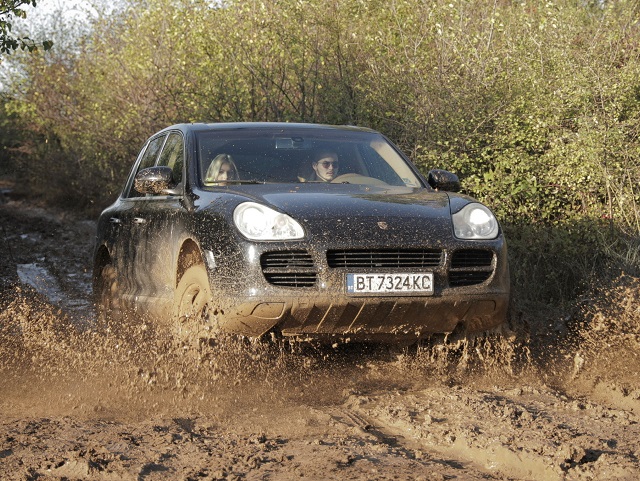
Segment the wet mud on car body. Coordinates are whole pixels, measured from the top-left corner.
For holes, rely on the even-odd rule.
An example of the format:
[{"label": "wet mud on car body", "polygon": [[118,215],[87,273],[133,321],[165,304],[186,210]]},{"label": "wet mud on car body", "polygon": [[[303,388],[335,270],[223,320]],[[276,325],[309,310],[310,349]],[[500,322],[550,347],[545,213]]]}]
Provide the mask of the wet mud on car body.
[{"label": "wet mud on car body", "polygon": [[[189,124],[172,126],[153,136],[143,148],[120,198],[102,213],[98,224],[94,276],[96,299],[110,316],[132,310],[174,326],[192,318],[209,327],[255,337],[274,330],[286,336],[325,339],[396,341],[461,330],[468,333],[490,329],[505,321],[509,294],[509,278],[505,240],[491,212],[473,199],[441,188],[457,189],[457,178],[444,171],[432,171],[429,184],[403,155],[379,133],[367,129],[299,124]],[[306,182],[298,173],[313,163],[315,152],[332,148],[340,162],[332,182]],[[215,157],[222,152],[233,160],[237,179],[220,181],[206,177]]]}]

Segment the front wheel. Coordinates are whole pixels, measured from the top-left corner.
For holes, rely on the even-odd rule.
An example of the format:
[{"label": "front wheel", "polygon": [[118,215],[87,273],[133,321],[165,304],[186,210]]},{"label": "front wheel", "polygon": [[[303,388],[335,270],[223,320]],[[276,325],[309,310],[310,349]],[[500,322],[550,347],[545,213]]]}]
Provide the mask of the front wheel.
[{"label": "front wheel", "polygon": [[175,292],[172,317],[173,338],[184,348],[197,348],[200,344],[201,340],[210,338],[213,334],[213,328],[210,317],[209,308],[212,298],[207,272],[203,265],[193,265],[186,270],[179,282]]}]

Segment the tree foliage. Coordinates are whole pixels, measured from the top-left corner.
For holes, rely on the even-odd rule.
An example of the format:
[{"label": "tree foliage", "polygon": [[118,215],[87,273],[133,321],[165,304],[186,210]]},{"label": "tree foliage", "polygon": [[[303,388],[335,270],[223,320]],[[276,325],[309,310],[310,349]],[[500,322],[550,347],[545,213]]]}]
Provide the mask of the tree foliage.
[{"label": "tree foliage", "polygon": [[377,128],[399,144],[424,171],[437,166],[458,172],[466,192],[488,202],[510,231],[512,249],[531,270],[547,268],[553,291],[577,282],[574,259],[580,259],[582,272],[592,270],[612,251],[619,257],[637,247],[640,227],[640,5],[634,0],[591,2],[572,0],[541,1],[479,0],[325,0],[145,0],[96,21],[92,34],[72,57],[55,51],[25,60],[26,81],[16,85],[11,108],[32,131],[50,140],[38,161],[49,169],[54,165],[73,181],[64,191],[100,203],[117,192],[143,140],[158,129],[175,122],[275,120],[355,124]]},{"label": "tree foliage", "polygon": [[16,37],[12,32],[13,23],[15,18],[26,18],[26,11],[21,7],[30,6],[36,7],[37,3],[36,0],[0,0],[0,54],[8,54],[17,49],[27,50],[31,52],[37,51],[40,46],[46,51],[52,47],[53,43],[49,40],[39,43],[26,36]]}]

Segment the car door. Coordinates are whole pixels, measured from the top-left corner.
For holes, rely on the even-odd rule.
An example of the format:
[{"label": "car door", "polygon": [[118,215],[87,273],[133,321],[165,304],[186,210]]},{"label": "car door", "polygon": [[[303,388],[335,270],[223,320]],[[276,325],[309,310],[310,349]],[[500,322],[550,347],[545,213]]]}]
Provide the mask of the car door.
[{"label": "car door", "polygon": [[175,286],[175,277],[177,250],[177,234],[181,232],[184,207],[182,202],[184,159],[184,142],[181,132],[176,131],[168,133],[155,165],[160,166],[167,166],[172,169],[174,182],[173,188],[174,194],[148,194],[137,210],[135,218],[138,250],[135,260],[135,274],[140,290],[136,300],[139,305],[145,304],[144,310],[157,317],[164,317],[171,307]]},{"label": "car door", "polygon": [[113,213],[109,221],[117,232],[114,245],[114,261],[122,291],[123,300],[131,307],[135,307],[136,299],[143,291],[143,285],[137,271],[136,266],[140,262],[139,258],[141,254],[140,243],[141,243],[140,228],[143,222],[140,216],[148,202],[146,194],[140,192],[135,189],[134,178],[137,173],[145,168],[154,166],[164,143],[166,139],[166,133],[152,138],[146,143],[141,152],[138,163],[131,175],[119,203],[117,211]]}]

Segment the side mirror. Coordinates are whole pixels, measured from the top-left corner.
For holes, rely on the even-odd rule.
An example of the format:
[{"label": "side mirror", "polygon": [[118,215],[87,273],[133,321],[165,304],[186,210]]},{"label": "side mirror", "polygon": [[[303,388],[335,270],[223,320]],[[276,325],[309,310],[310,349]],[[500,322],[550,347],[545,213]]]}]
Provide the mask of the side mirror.
[{"label": "side mirror", "polygon": [[171,187],[175,187],[175,182],[173,177],[173,173],[171,168],[167,166],[156,166],[143,169],[138,172],[134,179],[134,187],[138,192],[146,194],[152,194],[156,195],[160,194],[171,195],[176,194],[176,191]]},{"label": "side mirror", "polygon": [[434,169],[429,171],[427,180],[429,185],[434,189],[453,192],[458,192],[461,188],[460,182],[458,176],[448,171],[440,169]]}]

